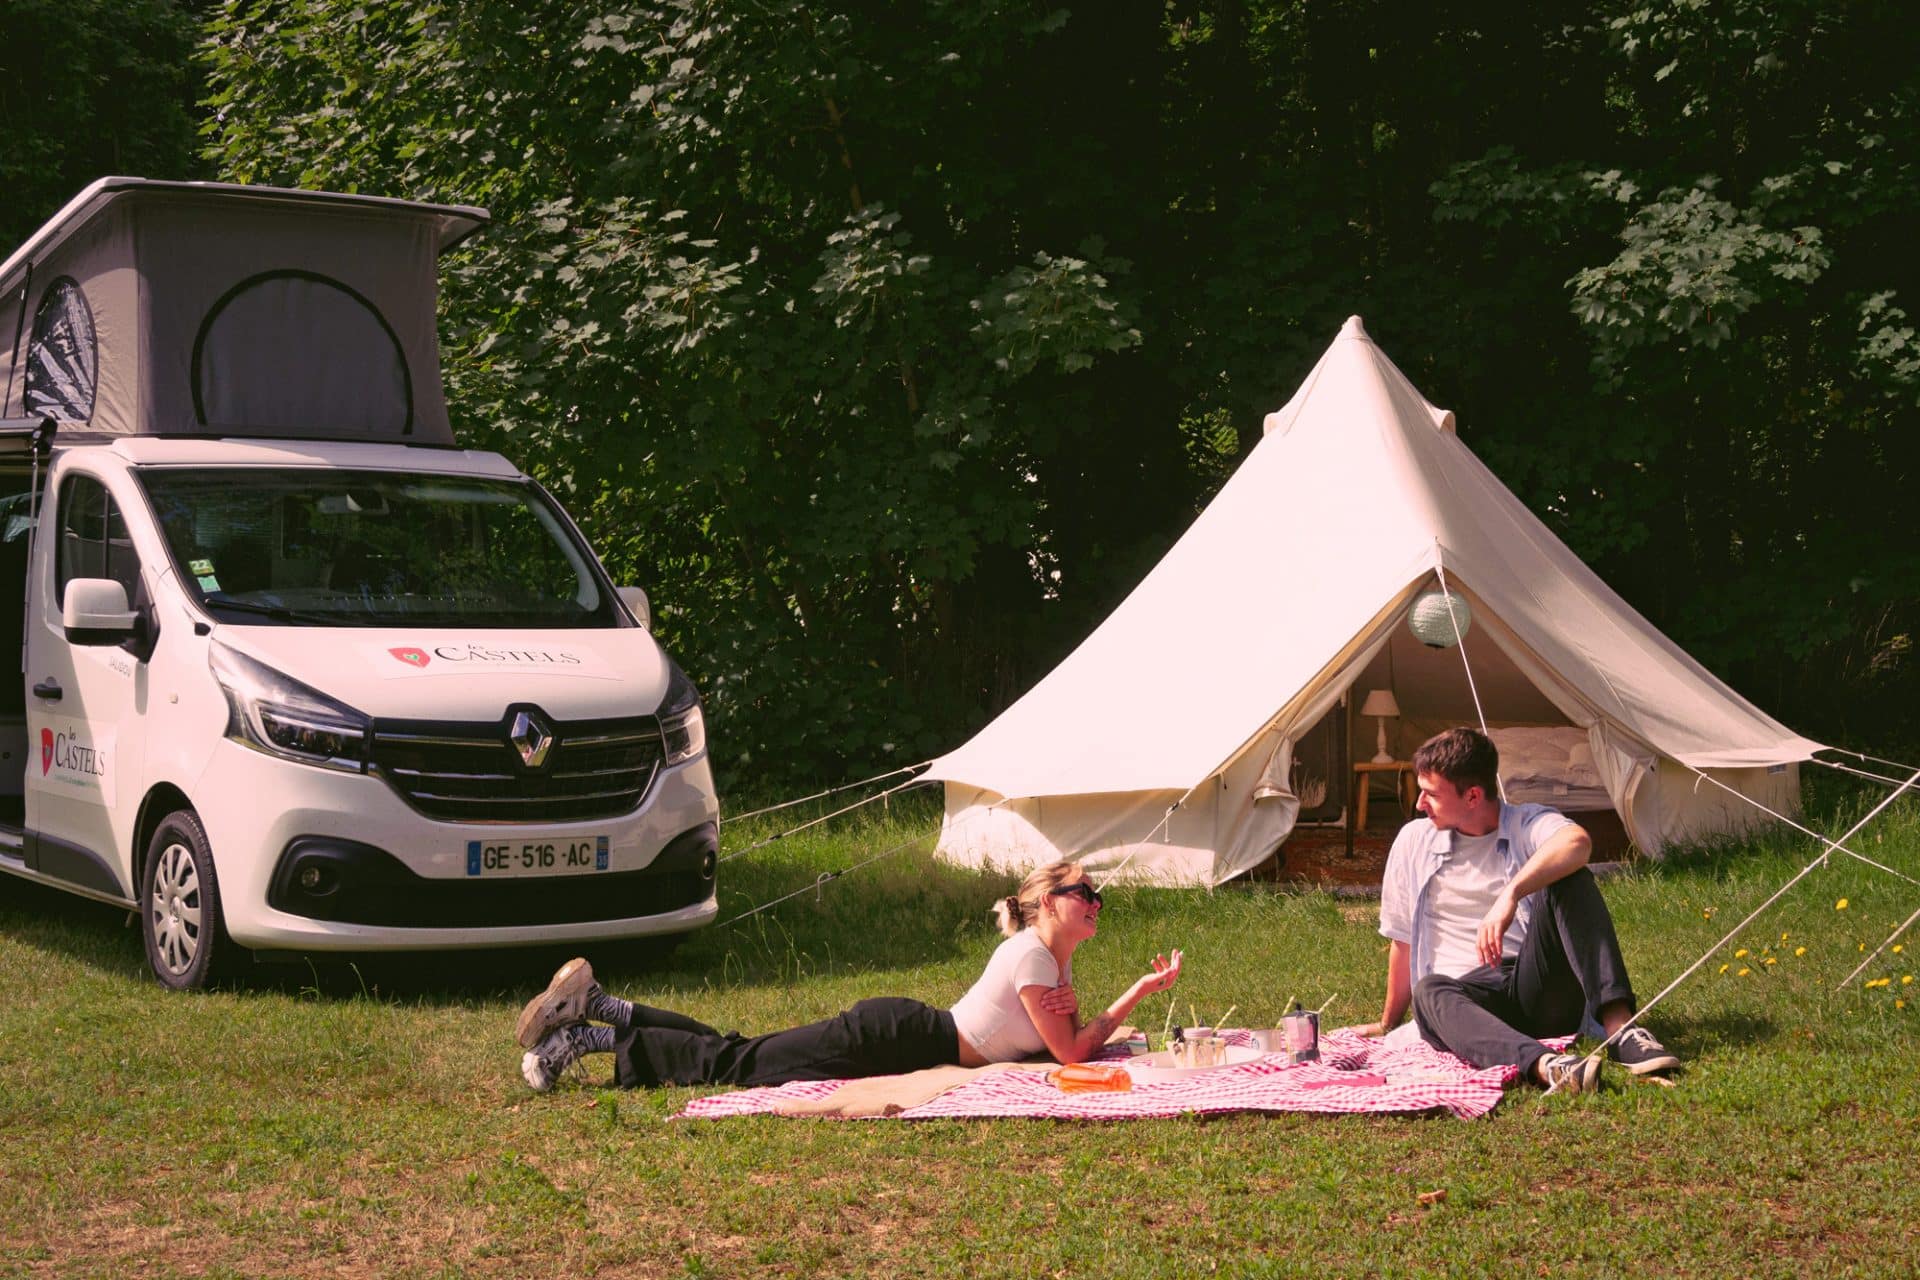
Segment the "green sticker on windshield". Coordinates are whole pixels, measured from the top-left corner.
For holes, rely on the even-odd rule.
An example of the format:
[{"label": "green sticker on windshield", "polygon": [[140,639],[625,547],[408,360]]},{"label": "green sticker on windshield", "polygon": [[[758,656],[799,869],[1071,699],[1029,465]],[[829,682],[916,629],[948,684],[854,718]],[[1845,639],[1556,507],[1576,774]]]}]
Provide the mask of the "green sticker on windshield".
[{"label": "green sticker on windshield", "polygon": [[208,559],[196,559],[189,562],[189,571],[196,576],[209,576],[214,574],[213,562]]},{"label": "green sticker on windshield", "polygon": [[203,592],[214,592],[220,590],[217,577],[210,573],[206,573],[197,577],[198,584]]}]

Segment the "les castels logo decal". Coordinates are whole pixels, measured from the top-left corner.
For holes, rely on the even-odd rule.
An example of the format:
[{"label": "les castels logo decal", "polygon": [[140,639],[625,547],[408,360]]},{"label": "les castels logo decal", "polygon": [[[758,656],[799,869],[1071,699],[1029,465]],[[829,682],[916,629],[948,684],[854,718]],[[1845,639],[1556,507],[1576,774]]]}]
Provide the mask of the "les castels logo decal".
[{"label": "les castels logo decal", "polygon": [[416,668],[424,668],[429,664],[430,658],[426,651],[417,647],[389,648],[389,653],[395,658]]},{"label": "les castels logo decal", "polygon": [[53,759],[55,749],[54,735],[51,729],[42,727],[40,740],[43,777],[49,772]]}]

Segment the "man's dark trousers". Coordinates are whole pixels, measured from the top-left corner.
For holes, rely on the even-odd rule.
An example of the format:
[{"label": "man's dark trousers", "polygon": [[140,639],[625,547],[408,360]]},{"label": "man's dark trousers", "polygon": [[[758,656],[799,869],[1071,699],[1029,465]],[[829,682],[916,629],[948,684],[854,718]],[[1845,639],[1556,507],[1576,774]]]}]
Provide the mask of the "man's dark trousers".
[{"label": "man's dark trousers", "polygon": [[1547,1051],[1537,1038],[1578,1033],[1587,1006],[1597,1010],[1618,1001],[1637,1008],[1612,920],[1591,871],[1583,867],[1537,893],[1534,913],[1518,953],[1493,966],[1483,966],[1456,978],[1428,975],[1418,983],[1413,994],[1414,1017],[1426,1041],[1481,1068],[1514,1062],[1527,1074]]}]

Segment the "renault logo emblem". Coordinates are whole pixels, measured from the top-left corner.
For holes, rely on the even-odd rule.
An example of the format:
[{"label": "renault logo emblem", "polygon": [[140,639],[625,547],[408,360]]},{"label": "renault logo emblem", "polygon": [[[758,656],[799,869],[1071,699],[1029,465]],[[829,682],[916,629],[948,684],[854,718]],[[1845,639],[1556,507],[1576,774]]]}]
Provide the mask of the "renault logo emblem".
[{"label": "renault logo emblem", "polygon": [[543,766],[554,739],[552,732],[536,712],[521,711],[515,713],[508,737],[511,744],[517,751],[524,765],[530,769],[538,769]]}]

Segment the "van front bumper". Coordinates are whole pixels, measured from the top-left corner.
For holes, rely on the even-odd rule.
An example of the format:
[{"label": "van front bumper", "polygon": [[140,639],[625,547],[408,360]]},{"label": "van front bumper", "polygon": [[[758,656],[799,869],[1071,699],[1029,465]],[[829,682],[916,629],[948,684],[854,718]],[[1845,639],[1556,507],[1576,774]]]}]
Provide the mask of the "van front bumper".
[{"label": "van front bumper", "polygon": [[286,847],[268,887],[268,906],[282,912],[330,922],[389,927],[480,928],[583,923],[621,915],[658,915],[698,906],[714,898],[718,851],[717,823],[707,823],[674,837],[647,867],[629,871],[549,876],[535,879],[427,880],[388,852],[366,843],[334,837],[299,836]]},{"label": "van front bumper", "polygon": [[[683,933],[713,922],[719,912],[714,894],[718,810],[706,757],[663,771],[638,810],[615,818],[586,822],[479,824],[435,821],[411,809],[381,778],[284,762],[231,742],[222,742],[196,790],[198,808],[212,846],[228,933],[243,946],[266,950],[319,951],[433,950],[604,941]],[[477,845],[598,842],[608,845],[604,868],[525,875],[471,874],[470,851]],[[275,797],[270,811],[257,797]]]}]

